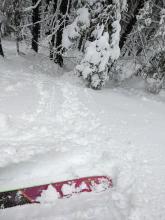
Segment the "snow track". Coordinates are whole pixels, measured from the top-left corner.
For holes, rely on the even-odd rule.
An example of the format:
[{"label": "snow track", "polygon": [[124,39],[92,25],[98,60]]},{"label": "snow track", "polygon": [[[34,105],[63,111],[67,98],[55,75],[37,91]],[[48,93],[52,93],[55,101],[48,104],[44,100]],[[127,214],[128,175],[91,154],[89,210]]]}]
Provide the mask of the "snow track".
[{"label": "snow track", "polygon": [[[112,175],[114,185],[113,189],[108,192],[100,194],[87,194],[67,200],[58,200],[53,204],[44,204],[32,206],[19,207],[0,211],[0,220],[10,220],[15,212],[15,219],[33,219],[38,220],[65,219],[69,220],[78,219],[147,220],[164,220],[165,211],[165,164],[164,160],[165,150],[165,138],[164,134],[165,128],[164,120],[165,104],[165,96],[157,98],[128,88],[106,89],[99,91],[93,91],[83,87],[82,83],[71,73],[64,73],[40,54],[38,57],[30,53],[23,57],[15,57],[11,49],[9,60],[0,60],[1,69],[0,74],[0,190],[26,186],[69,179],[85,176],[96,175]],[[9,45],[13,43],[5,42]]]}]

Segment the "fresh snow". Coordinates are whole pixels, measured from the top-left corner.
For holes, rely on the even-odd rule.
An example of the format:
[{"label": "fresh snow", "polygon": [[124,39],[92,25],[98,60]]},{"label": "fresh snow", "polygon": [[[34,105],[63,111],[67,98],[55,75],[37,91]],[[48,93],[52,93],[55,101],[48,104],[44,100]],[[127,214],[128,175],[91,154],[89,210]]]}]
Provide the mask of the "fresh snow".
[{"label": "fresh snow", "polygon": [[53,186],[49,185],[47,190],[44,190],[39,198],[37,198],[37,201],[41,203],[42,204],[48,203],[48,204],[52,203],[56,203],[55,202],[58,198],[59,197],[58,192],[57,193]]},{"label": "fresh snow", "polygon": [[53,193],[51,187],[43,194],[41,204],[29,205],[2,210],[0,210],[0,220],[7,220],[63,220],[86,219],[101,220],[165,220],[165,162],[164,158],[165,152],[165,113],[165,95],[164,90],[157,96],[147,94],[143,89],[143,85],[141,81],[130,80],[118,87],[114,87],[110,84],[101,91],[94,91],[84,87],[83,83],[71,72],[66,72],[70,65],[66,63],[65,68],[61,69],[49,61],[41,51],[37,56],[29,50],[28,54],[20,56],[15,55],[15,46],[13,42],[5,41],[4,47],[7,58],[0,58],[0,184],[0,191],[22,187],[94,175],[107,175],[113,178],[113,188],[104,192],[86,193],[74,196],[68,199],[58,199],[56,194],[52,197]]},{"label": "fresh snow", "polygon": [[63,47],[68,50],[69,48],[73,46],[74,41],[81,36],[80,33],[88,28],[89,28],[90,24],[90,15],[88,9],[89,8],[84,7],[77,10],[77,16],[73,23],[65,27],[63,32],[62,43]]}]

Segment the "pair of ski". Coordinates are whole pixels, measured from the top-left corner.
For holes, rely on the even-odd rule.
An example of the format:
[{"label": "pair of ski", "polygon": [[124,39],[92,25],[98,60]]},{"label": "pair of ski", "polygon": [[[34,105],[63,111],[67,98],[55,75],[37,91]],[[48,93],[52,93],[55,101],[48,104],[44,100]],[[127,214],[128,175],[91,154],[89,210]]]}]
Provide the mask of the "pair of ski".
[{"label": "pair of ski", "polygon": [[57,196],[60,199],[64,198],[68,198],[76,194],[80,194],[86,192],[99,192],[104,191],[112,187],[112,180],[110,177],[106,176],[94,176],[90,177],[86,177],[70,180],[59,182],[42,185],[19,189],[2,192],[0,192],[0,209],[2,209],[16,206],[21,205],[27,204],[40,203],[42,197],[45,192],[51,188]]}]

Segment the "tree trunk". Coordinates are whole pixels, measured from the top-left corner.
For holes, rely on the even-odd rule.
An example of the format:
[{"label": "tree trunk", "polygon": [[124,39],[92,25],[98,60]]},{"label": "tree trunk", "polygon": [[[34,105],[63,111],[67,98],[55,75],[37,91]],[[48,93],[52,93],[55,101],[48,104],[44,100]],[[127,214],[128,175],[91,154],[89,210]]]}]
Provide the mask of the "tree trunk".
[{"label": "tree trunk", "polygon": [[0,54],[3,58],[4,56],[4,54],[2,46],[1,37],[1,22],[0,24]]},{"label": "tree trunk", "polygon": [[0,55],[4,57],[4,54],[1,41],[1,36],[0,38]]},{"label": "tree trunk", "polygon": [[[65,26],[67,21],[67,17],[64,18],[64,17],[69,9],[70,7],[70,0],[61,0],[61,2],[60,6],[58,5],[59,1],[58,0],[54,0],[54,13],[58,13],[58,17],[57,22],[55,25],[58,25],[58,29],[57,32],[52,35],[51,43],[50,48],[50,59],[57,63],[61,66],[63,66],[62,48],[62,40],[63,30]],[[56,50],[55,54],[54,52],[54,46]],[[57,10],[59,6],[59,11],[57,11]]]},{"label": "tree trunk", "polygon": [[[32,33],[33,38],[32,36],[32,49],[36,52],[38,52],[38,44],[40,32],[40,24],[38,23],[40,20],[40,4],[35,8],[33,9],[32,20],[33,24]],[[32,0],[33,6],[39,1],[37,0]]]},{"label": "tree trunk", "polygon": [[20,26],[21,18],[20,9],[21,11],[20,6],[20,1],[18,0],[14,0],[13,4],[14,12],[14,20],[15,28],[16,44],[16,48],[18,55],[20,51],[19,49],[20,33]]},{"label": "tree trunk", "polygon": [[[54,61],[55,61],[54,47],[55,45],[55,33],[53,33],[52,36],[50,44],[50,59]],[[53,9],[54,14],[59,12],[56,11],[58,10],[57,9],[58,0],[54,0]],[[52,32],[54,32],[54,28],[56,27],[52,27],[51,33]],[[48,0],[47,2],[49,5],[50,1],[50,0]],[[55,26],[56,24],[56,22],[52,22],[54,23]],[[56,15],[55,18],[53,19],[56,19]]]}]

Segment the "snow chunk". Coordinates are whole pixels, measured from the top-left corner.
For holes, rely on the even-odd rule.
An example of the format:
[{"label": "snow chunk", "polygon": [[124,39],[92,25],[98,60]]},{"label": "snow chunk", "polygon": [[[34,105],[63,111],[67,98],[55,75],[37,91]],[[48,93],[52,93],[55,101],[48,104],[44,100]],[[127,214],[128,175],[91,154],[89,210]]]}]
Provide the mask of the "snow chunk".
[{"label": "snow chunk", "polygon": [[86,184],[85,182],[82,182],[80,186],[78,187],[75,186],[75,183],[68,184],[64,184],[62,187],[62,191],[65,196],[67,196],[68,194],[68,196],[73,194],[74,193],[79,193],[83,191],[84,190],[88,190],[89,188]]},{"label": "snow chunk", "polygon": [[117,20],[112,23],[113,30],[114,28],[114,33],[112,34],[111,47],[110,54],[112,61],[117,60],[119,58],[120,54],[120,50],[119,46],[120,36],[121,26],[119,21]]},{"label": "snow chunk", "polygon": [[102,180],[101,180],[99,184],[93,183],[92,189],[94,190],[92,191],[99,193],[97,192],[102,192],[108,189],[109,189],[109,181],[104,179]]},{"label": "snow chunk", "polygon": [[51,185],[49,185],[47,189],[48,190],[44,190],[39,198],[37,198],[37,201],[41,203],[54,203],[59,197],[59,195],[55,188]]},{"label": "snow chunk", "polygon": [[80,8],[77,12],[78,18],[78,22],[79,24],[77,25],[82,25],[82,24],[86,26],[87,27],[89,27],[90,23],[89,16],[90,18],[90,15],[88,9],[89,8],[84,7],[82,8]]},{"label": "snow chunk", "polygon": [[64,29],[63,34],[62,40],[62,44],[64,48],[68,49],[73,46],[72,45],[75,40],[80,37],[80,32],[84,31],[85,30],[90,26],[90,15],[88,9],[89,8],[84,7],[82,8],[80,8],[77,12],[77,16],[73,23],[69,25]]},{"label": "snow chunk", "polygon": [[75,192],[76,192],[75,184],[64,184],[62,187],[62,191],[64,195],[70,195]]},{"label": "snow chunk", "polygon": [[127,0],[120,0],[121,7],[121,11],[127,11],[128,9],[128,5]]}]

